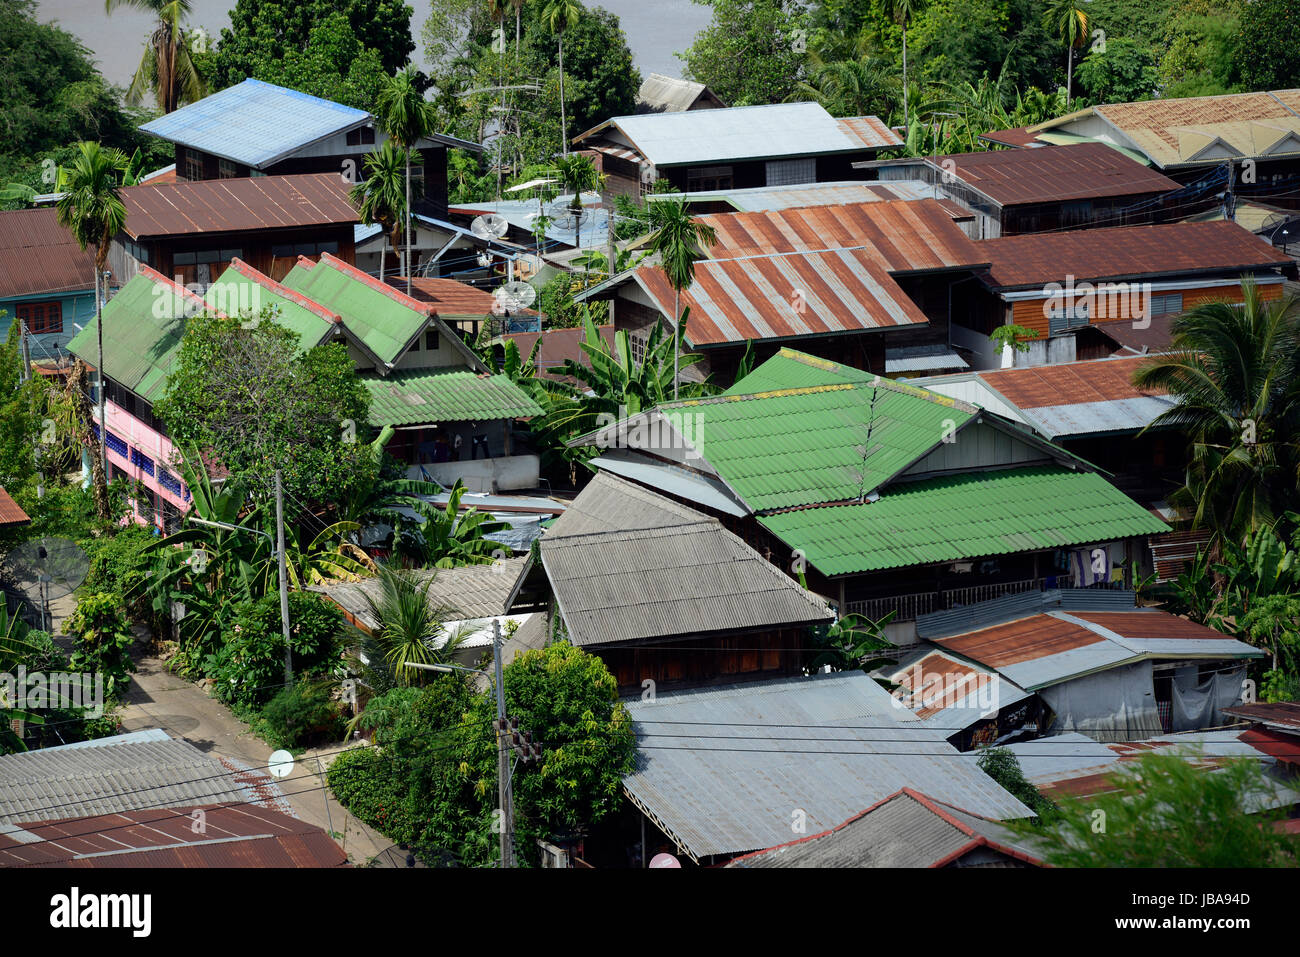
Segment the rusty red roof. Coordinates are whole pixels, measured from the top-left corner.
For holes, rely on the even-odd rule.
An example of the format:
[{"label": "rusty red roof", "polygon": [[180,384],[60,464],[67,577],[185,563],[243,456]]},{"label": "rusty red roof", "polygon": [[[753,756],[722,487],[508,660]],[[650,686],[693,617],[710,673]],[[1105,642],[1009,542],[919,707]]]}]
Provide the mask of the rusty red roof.
[{"label": "rusty red roof", "polygon": [[[590,368],[590,358],[580,345],[585,339],[585,331],[580,328],[559,328],[537,333],[515,333],[503,335],[502,340],[513,340],[516,344],[522,361],[527,361],[538,339],[542,339],[542,345],[536,357],[537,368],[541,377],[567,380],[569,378],[559,373],[566,360],[571,360]],[[612,324],[597,327],[603,341],[612,348],[616,329]]]},{"label": "rusty red roof", "polygon": [[1148,609],[1126,612],[1072,611],[1072,616],[1100,626],[1127,638],[1141,640],[1161,639],[1214,640],[1223,639],[1224,634],[1208,627],[1174,615]]},{"label": "rusty red roof", "polygon": [[[450,279],[413,277],[410,281],[412,299],[431,304],[442,318],[453,318],[461,316],[482,318],[493,313],[495,299],[492,293],[460,281]],[[405,291],[407,281],[404,276],[394,276],[387,279],[388,284],[401,291]],[[537,315],[534,310],[510,308],[510,314],[517,317]]]},{"label": "rusty red roof", "polygon": [[135,239],[203,233],[215,233],[359,223],[359,216],[348,199],[349,185],[337,172],[236,178],[139,185],[120,190],[127,209],[126,233]]},{"label": "rusty red roof", "polygon": [[1091,323],[1091,328],[1100,332],[1122,349],[1137,353],[1148,354],[1168,352],[1172,346],[1172,324],[1176,315],[1172,313],[1149,317],[1149,325],[1145,328],[1135,328],[1135,324],[1131,318],[1102,322]]},{"label": "rusty red roof", "polygon": [[809,206],[754,212],[715,214],[698,217],[701,222],[714,228],[718,238],[708,251],[714,260],[774,253],[864,248],[891,274],[982,267],[989,263],[988,254],[953,223],[951,215],[934,199],[911,200],[894,200],[826,206]]},{"label": "rusty red roof", "polygon": [[1118,358],[1085,361],[1037,367],[981,371],[978,376],[1011,403],[1022,409],[1040,408],[1074,404],[1128,399],[1163,394],[1162,390],[1140,390],[1131,383],[1135,371],[1150,361],[1144,356],[1127,356]]},{"label": "rusty red roof", "polygon": [[56,207],[44,207],[35,209],[0,211],[0,298],[75,291],[91,291],[94,286],[94,249],[81,250],[69,231],[58,224]]},{"label": "rusty red roof", "polygon": [[980,135],[980,139],[1001,145],[1018,148],[1043,145],[1038,141],[1037,134],[1029,132],[1027,127],[1022,126],[986,132]]},{"label": "rusty red roof", "polygon": [[934,642],[944,648],[994,668],[1030,661],[1105,641],[1103,637],[1077,624],[1044,614],[1038,614]]},{"label": "rusty red roof", "polygon": [[320,828],[285,814],[248,803],[176,808],[158,808],[87,817],[17,824],[18,830],[0,834],[0,867],[120,868],[125,867],[164,868],[314,868],[347,866],[347,857],[338,845]]},{"label": "rusty red roof", "polygon": [[1225,713],[1269,726],[1300,733],[1300,702],[1278,702],[1274,703],[1260,703],[1236,705],[1223,709]]},{"label": "rusty red roof", "polygon": [[1072,200],[1165,193],[1180,188],[1178,183],[1102,143],[1081,143],[1063,146],[1047,146],[1031,149],[992,150],[927,158],[929,165],[956,178],[1003,207],[1039,203],[1058,203]]},{"label": "rusty red roof", "polygon": [[903,145],[903,139],[878,117],[870,115],[840,118],[836,122],[842,132],[861,143],[864,147],[874,149],[885,147]]},{"label": "rusty red roof", "polygon": [[1291,258],[1256,235],[1229,221],[1095,228],[1052,233],[1037,233],[983,240],[978,245],[991,265],[987,282],[998,291],[1033,288],[1063,282],[1072,274],[1075,283],[1165,278],[1294,267]]},{"label": "rusty red roof", "polygon": [[0,527],[8,527],[30,523],[31,519],[7,492],[0,486]]}]

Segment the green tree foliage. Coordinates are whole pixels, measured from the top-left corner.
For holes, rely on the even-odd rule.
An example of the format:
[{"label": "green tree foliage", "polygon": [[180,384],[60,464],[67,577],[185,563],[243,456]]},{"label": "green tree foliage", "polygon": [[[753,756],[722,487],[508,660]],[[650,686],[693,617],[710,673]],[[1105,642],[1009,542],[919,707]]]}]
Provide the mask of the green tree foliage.
[{"label": "green tree foliage", "polygon": [[436,605],[430,597],[430,592],[436,582],[436,574],[422,577],[411,571],[381,566],[377,578],[378,594],[364,596],[378,627],[367,644],[367,655],[372,669],[381,668],[387,671],[391,684],[405,686],[425,684],[430,672],[410,665],[446,663],[464,638],[464,634],[451,633],[447,623],[462,618],[461,614],[449,605]]},{"label": "green tree foliage", "polygon": [[[371,702],[367,710],[378,707],[381,720],[357,723],[373,728],[375,747],[346,752],[329,768],[328,781],[337,798],[356,815],[395,840],[413,845],[430,864],[450,858],[468,866],[489,866],[497,860],[498,835],[491,830],[497,802],[497,747],[491,722],[497,716],[494,690],[474,694],[459,676],[446,676],[417,691],[401,688]],[[599,658],[565,644],[520,653],[503,671],[507,712],[543,747],[541,763],[515,766],[514,779],[516,849],[523,864],[536,863],[536,840],[586,828],[619,807],[622,778],[633,769],[635,738],[627,712],[618,700],[616,681]]]},{"label": "green tree foliage", "polygon": [[202,34],[189,35],[184,26],[184,20],[191,10],[190,0],[105,0],[105,10],[110,14],[117,9],[128,7],[151,14],[155,19],[140,62],[126,95],[131,103],[139,103],[147,93],[152,94],[160,111],[166,115],[182,104],[200,99],[204,92],[202,79],[191,58],[192,43],[201,39]]},{"label": "green tree foliage", "polygon": [[1270,90],[1300,86],[1300,49],[1296,41],[1300,34],[1300,2],[1296,0],[1254,0],[1243,10],[1235,50],[1235,70],[1244,88],[1252,90]]},{"label": "green tree foliage", "polygon": [[1206,769],[1204,762],[1193,763],[1184,752],[1144,754],[1112,776],[1115,790],[1086,799],[1066,798],[1042,829],[1011,821],[1012,828],[1032,837],[1045,850],[1047,864],[1060,867],[1144,867],[1175,868],[1296,867],[1300,862],[1300,841],[1272,826],[1285,814],[1285,810],[1243,813],[1275,793],[1276,784],[1267,777],[1258,761],[1244,759],[1222,762],[1219,770]]},{"label": "green tree foliage", "polygon": [[286,48],[283,56],[276,58],[265,57],[257,62],[251,75],[262,80],[360,109],[371,110],[387,76],[380,52],[363,44],[344,13],[334,12],[312,26],[303,47]]},{"label": "green tree foliage", "polygon": [[1098,50],[1092,51],[1077,69],[1079,84],[1093,103],[1120,103],[1149,99],[1157,93],[1159,82],[1156,57],[1153,50],[1145,42],[1120,37],[1107,40],[1104,51]]},{"label": "green tree foliage", "polygon": [[1016,755],[1011,750],[1001,747],[981,749],[977,762],[977,766],[1014,797],[1033,811],[1037,816],[1042,817],[1055,810],[1055,805],[1041,794],[1035,786],[1026,780]]},{"label": "green tree foliage", "polygon": [[1042,22],[1043,5],[1033,0],[1005,0],[1001,2],[986,0],[933,0],[916,18],[911,32],[914,54],[925,82],[953,85],[978,82],[983,75],[1003,77],[1007,88],[1032,86],[1054,91],[1058,72],[1063,82],[1065,73],[1059,38]]},{"label": "green tree foliage", "polygon": [[687,78],[706,84],[728,105],[735,106],[783,102],[793,94],[803,76],[809,25],[799,4],[785,0],[696,0],[713,7],[713,19],[685,52],[676,55],[684,61]]},{"label": "green tree foliage", "polygon": [[[400,71],[415,48],[410,21],[412,8],[400,0],[238,0],[230,14],[231,27],[223,29],[217,51],[216,77],[221,87],[232,85],[250,77],[267,79],[263,72],[274,72],[287,57],[304,68],[313,62],[331,66],[344,85],[351,72],[351,61],[344,58],[343,49],[356,40],[367,61],[373,54],[383,75]],[[351,35],[348,39],[331,19],[335,12],[345,17]],[[369,62],[363,66],[356,80],[372,72]],[[314,29],[329,24],[314,41]]]},{"label": "green tree foliage", "polygon": [[74,671],[102,676],[105,701],[120,700],[129,684],[129,674],[136,670],[130,654],[133,639],[128,621],[122,609],[120,596],[111,592],[85,594],[78,602],[73,613],[64,624],[64,631],[73,638],[73,651],[70,664]]},{"label": "green tree foliage", "polygon": [[297,335],[275,323],[269,309],[238,322],[203,314],[190,318],[164,398],[155,405],[155,412],[167,423],[172,440],[181,446],[201,449],[248,489],[265,493],[276,469],[283,470],[286,499],[312,505],[338,503],[374,481],[377,467],[364,442],[356,441],[356,432],[365,423],[369,397],[344,346],[330,343],[301,353]]},{"label": "green tree foliage", "polygon": [[[641,74],[634,66],[631,52],[617,16],[600,7],[589,7],[564,33],[565,104],[572,134],[584,132],[608,118],[634,112],[636,98],[641,82]],[[549,55],[544,61],[558,71],[558,46],[552,43],[538,46],[539,51]],[[529,40],[535,43],[538,32],[530,31]]]},{"label": "green tree foliage", "polygon": [[1165,29],[1165,51],[1160,61],[1159,72],[1165,97],[1181,97],[1222,94],[1236,91],[1238,82],[1236,49],[1241,17],[1246,15],[1247,5],[1241,0],[1180,0],[1172,7]]}]

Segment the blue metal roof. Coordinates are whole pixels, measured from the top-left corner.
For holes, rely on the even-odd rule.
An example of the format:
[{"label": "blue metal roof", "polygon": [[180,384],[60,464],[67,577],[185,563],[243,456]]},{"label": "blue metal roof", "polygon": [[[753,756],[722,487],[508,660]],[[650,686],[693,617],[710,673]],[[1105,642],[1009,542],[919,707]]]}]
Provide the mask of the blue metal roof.
[{"label": "blue metal roof", "polygon": [[239,84],[213,94],[144,125],[141,129],[161,138],[256,168],[269,165],[305,146],[331,135],[360,125],[371,118],[367,112],[255,79],[248,79]]}]

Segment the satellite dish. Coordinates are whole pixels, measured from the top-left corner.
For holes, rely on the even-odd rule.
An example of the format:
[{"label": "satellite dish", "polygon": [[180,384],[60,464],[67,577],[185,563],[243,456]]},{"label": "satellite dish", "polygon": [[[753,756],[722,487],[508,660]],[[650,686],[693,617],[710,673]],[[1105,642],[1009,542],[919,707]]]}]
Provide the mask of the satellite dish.
[{"label": "satellite dish", "polygon": [[509,227],[508,221],[496,212],[477,216],[471,221],[470,231],[477,237],[484,240],[497,239],[505,235]]},{"label": "satellite dish", "polygon": [[570,205],[569,200],[560,200],[552,204],[547,210],[547,215],[559,223],[575,229],[589,221],[591,214],[588,210],[580,206],[576,208]]},{"label": "satellite dish", "polygon": [[529,308],[536,299],[536,290],[528,283],[517,280],[513,280],[497,288],[493,295],[499,310],[503,312],[511,312]]},{"label": "satellite dish", "polygon": [[268,771],[273,778],[282,779],[286,777],[292,772],[294,765],[294,756],[286,750],[277,750],[268,757]]},{"label": "satellite dish", "polygon": [[46,630],[50,601],[69,595],[84,582],[88,571],[89,560],[84,551],[71,540],[60,538],[44,538],[24,543],[10,551],[4,560],[4,569],[17,587],[32,604],[39,608],[41,615],[41,630]]},{"label": "satellite dish", "polygon": [[649,868],[682,868],[679,860],[673,855],[666,853],[659,853],[654,856],[649,863]]}]

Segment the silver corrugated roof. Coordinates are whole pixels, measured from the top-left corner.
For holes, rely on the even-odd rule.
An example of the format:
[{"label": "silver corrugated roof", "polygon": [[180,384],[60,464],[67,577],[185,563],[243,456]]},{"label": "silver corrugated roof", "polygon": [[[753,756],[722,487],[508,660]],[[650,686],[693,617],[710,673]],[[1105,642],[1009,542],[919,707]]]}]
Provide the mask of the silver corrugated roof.
[{"label": "silver corrugated roof", "polygon": [[0,756],[0,824],[92,816],[149,808],[254,801],[276,809],[285,809],[282,793],[269,776],[237,763],[215,759],[183,740],[150,740],[114,745],[111,738],[76,748],[57,748]]},{"label": "silver corrugated roof", "polygon": [[829,622],[834,615],[826,603],[781,572],[717,520],[605,472],[599,473],[541,539],[541,558],[573,644],[583,646],[767,627],[779,627]]},{"label": "silver corrugated roof", "polygon": [[802,835],[792,825],[802,820],[807,835],[831,828],[907,786],[991,819],[1030,817],[1031,811],[963,758],[945,739],[945,731],[925,727],[908,712],[895,707],[889,693],[865,674],[855,672],[768,681],[660,695],[654,700],[627,700],[638,738],[637,768],[624,782],[627,793],[692,858],[736,854],[785,843]]},{"label": "silver corrugated roof", "polygon": [[886,373],[912,372],[939,369],[965,369],[969,367],[967,362],[948,346],[942,345],[927,345],[897,348],[886,348]]},{"label": "silver corrugated roof", "polygon": [[861,140],[850,136],[819,103],[799,102],[718,109],[615,117],[585,135],[591,135],[610,125],[620,131],[650,163],[660,167],[732,160],[811,156],[858,152],[866,148]]},{"label": "silver corrugated roof", "polygon": [[1021,410],[1027,421],[1048,439],[1065,438],[1115,432],[1135,432],[1146,426],[1175,405],[1174,401],[1166,396],[1150,396],[1137,398],[1026,408]]},{"label": "silver corrugated roof", "polygon": [[1133,610],[1136,606],[1136,594],[1129,590],[1105,588],[1088,588],[1023,592],[917,617],[916,624],[918,636],[925,639],[938,640],[1025,617],[1052,609],[1075,610]]}]

